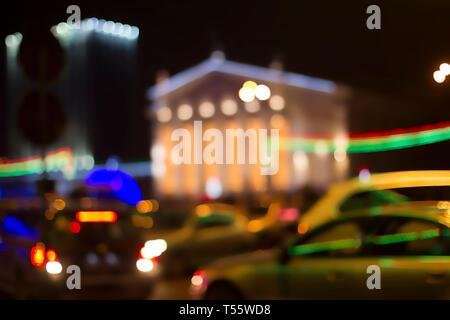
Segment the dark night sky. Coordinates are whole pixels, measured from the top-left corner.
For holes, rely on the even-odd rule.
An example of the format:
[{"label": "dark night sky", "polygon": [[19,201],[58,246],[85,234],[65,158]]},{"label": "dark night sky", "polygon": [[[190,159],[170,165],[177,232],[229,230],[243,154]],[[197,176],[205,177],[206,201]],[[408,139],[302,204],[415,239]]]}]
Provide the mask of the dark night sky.
[{"label": "dark night sky", "polygon": [[[442,120],[450,120],[450,110],[441,106],[450,105],[450,81],[438,86],[432,79],[432,73],[441,62],[450,60],[450,18],[450,2],[445,0],[421,1],[326,1],[320,0],[279,2],[275,1],[207,1],[203,2],[191,1],[69,1],[54,0],[24,3],[19,1],[7,5],[2,2],[1,17],[1,39],[7,34],[22,30],[27,22],[36,17],[47,19],[52,24],[68,19],[64,9],[70,4],[78,4],[81,8],[82,18],[95,17],[136,25],[140,27],[139,50],[139,106],[146,107],[145,89],[154,83],[156,71],[164,68],[173,74],[206,59],[214,48],[223,48],[228,59],[264,66],[268,65],[274,57],[282,57],[286,70],[341,81],[351,85],[397,97],[426,102],[430,109],[438,108],[437,112],[442,112]],[[380,5],[382,14],[382,30],[371,31],[366,28],[366,9],[371,4]],[[2,55],[2,69],[5,61]],[[429,120],[424,116],[424,124]]]}]

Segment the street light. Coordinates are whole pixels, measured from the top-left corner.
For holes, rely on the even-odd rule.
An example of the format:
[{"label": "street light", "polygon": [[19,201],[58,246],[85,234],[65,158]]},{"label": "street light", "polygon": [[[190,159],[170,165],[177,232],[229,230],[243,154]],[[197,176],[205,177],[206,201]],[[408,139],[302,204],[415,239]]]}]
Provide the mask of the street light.
[{"label": "street light", "polygon": [[438,83],[441,83],[445,81],[446,75],[440,70],[438,70],[434,72],[433,75],[434,80]]},{"label": "street light", "polygon": [[443,83],[448,75],[450,74],[450,65],[447,63],[442,63],[440,66],[439,70],[438,70],[433,73],[433,77],[436,82],[439,83]]},{"label": "street light", "polygon": [[442,63],[440,66],[440,71],[444,73],[446,77],[447,76],[450,74],[450,65],[447,63]]}]

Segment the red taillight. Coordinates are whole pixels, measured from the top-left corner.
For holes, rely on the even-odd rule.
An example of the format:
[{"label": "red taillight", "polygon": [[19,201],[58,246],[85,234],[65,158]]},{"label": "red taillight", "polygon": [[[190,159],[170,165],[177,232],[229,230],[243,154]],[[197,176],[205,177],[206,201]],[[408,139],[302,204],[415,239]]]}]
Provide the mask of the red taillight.
[{"label": "red taillight", "polygon": [[116,221],[117,220],[117,216],[116,212],[112,211],[80,211],[76,213],[76,217],[79,222],[107,222],[111,223]]},{"label": "red taillight", "polygon": [[31,249],[31,263],[36,266],[40,267],[44,267],[45,265],[45,248],[44,248],[40,246],[36,246]]},{"label": "red taillight", "polygon": [[196,287],[200,287],[204,285],[205,283],[205,275],[203,271],[198,271],[194,273],[191,279],[191,284]]},{"label": "red taillight", "polygon": [[192,275],[195,276],[199,276],[203,278],[204,278],[204,272],[202,271],[197,271]]},{"label": "red taillight", "polygon": [[50,248],[47,252],[46,257],[47,255],[47,260],[50,261],[57,261],[57,255],[55,251],[51,249]]},{"label": "red taillight", "polygon": [[79,223],[74,221],[69,224],[69,229],[70,227],[71,232],[75,233],[79,233],[81,229],[81,227]]}]

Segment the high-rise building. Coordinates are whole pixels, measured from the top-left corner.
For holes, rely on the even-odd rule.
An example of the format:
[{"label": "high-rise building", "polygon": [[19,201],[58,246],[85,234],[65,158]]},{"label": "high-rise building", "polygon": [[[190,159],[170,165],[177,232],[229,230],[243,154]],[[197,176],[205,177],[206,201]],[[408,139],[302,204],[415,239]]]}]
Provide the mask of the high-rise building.
[{"label": "high-rise building", "polygon": [[[63,22],[51,28],[51,31],[64,49],[65,57],[65,67],[60,77],[49,89],[58,99],[64,111],[66,125],[62,135],[53,143],[45,148],[46,153],[68,147],[72,152],[73,158],[70,163],[72,173],[65,176],[69,178],[75,177],[77,172],[92,169],[95,163],[105,163],[110,156],[117,156],[125,161],[129,157],[134,160],[147,153],[139,151],[146,142],[136,143],[136,135],[129,123],[140,119],[136,115],[139,111],[136,88],[137,56],[137,40],[140,32],[137,27],[101,19],[91,18],[82,21],[78,30]],[[42,149],[26,140],[17,125],[17,108],[24,95],[36,87],[25,75],[18,60],[18,54],[23,36],[19,32],[6,37],[5,41],[7,52],[6,79],[7,159],[22,159],[41,155]],[[54,167],[55,172],[62,168]]]}]

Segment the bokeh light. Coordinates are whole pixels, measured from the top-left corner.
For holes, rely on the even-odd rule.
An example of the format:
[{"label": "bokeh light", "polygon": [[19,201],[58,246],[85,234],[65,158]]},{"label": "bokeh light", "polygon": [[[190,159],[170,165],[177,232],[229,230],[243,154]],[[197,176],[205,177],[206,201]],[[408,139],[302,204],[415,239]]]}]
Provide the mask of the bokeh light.
[{"label": "bokeh light", "polygon": [[75,221],[71,221],[73,222],[70,222],[69,227],[71,232],[76,234],[80,232],[81,231],[81,227],[79,223]]},{"label": "bokeh light", "polygon": [[444,72],[440,71],[442,70],[438,70],[434,72],[433,75],[434,80],[438,83],[440,83],[444,82],[446,77],[444,73]]},{"label": "bokeh light", "polygon": [[247,87],[253,90],[255,90],[256,89],[258,85],[253,81],[249,81],[251,80],[244,82],[243,86],[241,87]]},{"label": "bokeh light", "polygon": [[244,106],[246,111],[250,113],[255,113],[259,111],[260,111],[260,105],[259,101],[255,100],[254,100],[250,102],[246,102]]},{"label": "bokeh light", "polygon": [[255,97],[255,93],[253,89],[248,87],[242,87],[239,91],[239,98],[244,102],[249,102],[253,101]]},{"label": "bokeh light", "polygon": [[369,181],[371,176],[369,169],[365,168],[364,168],[360,170],[359,174],[359,178],[360,182],[365,183]]},{"label": "bokeh light", "polygon": [[337,162],[341,162],[345,161],[347,157],[347,153],[346,153],[345,149],[341,148],[339,148],[335,150],[334,154],[334,158]]},{"label": "bokeh light", "polygon": [[274,95],[270,98],[269,103],[269,105],[272,110],[277,111],[284,109],[285,105],[285,101],[283,97],[279,95]]},{"label": "bokeh light", "polygon": [[183,121],[188,120],[192,117],[193,113],[193,110],[191,106],[187,104],[183,104],[178,107],[177,114],[178,118]]},{"label": "bokeh light", "polygon": [[222,112],[224,115],[231,116],[237,113],[238,109],[237,103],[232,99],[227,99],[222,102],[221,107]]},{"label": "bokeh light", "polygon": [[213,116],[215,112],[215,108],[213,104],[210,102],[203,102],[199,107],[199,113],[201,117],[205,118],[209,118]]},{"label": "bokeh light", "polygon": [[163,123],[168,122],[170,121],[172,117],[172,113],[171,109],[166,106],[165,106],[161,108],[156,112],[156,117],[158,121]]},{"label": "bokeh light", "polygon": [[152,261],[148,259],[139,259],[138,261],[137,259],[136,265],[137,269],[142,272],[148,272],[152,270],[154,266]]},{"label": "bokeh light", "polygon": [[264,101],[269,99],[271,95],[271,92],[268,86],[262,84],[257,86],[254,92],[255,92],[256,97],[260,100]]},{"label": "bokeh light", "polygon": [[48,261],[46,265],[46,271],[51,274],[57,274],[61,273],[62,269],[62,264],[57,261]]},{"label": "bokeh light", "polygon": [[144,214],[152,211],[153,205],[151,201],[149,200],[142,200],[137,203],[136,208],[138,212]]},{"label": "bokeh light", "polygon": [[448,76],[450,73],[450,65],[447,63],[442,63],[440,66],[440,71],[446,76]]},{"label": "bokeh light", "polygon": [[209,178],[206,183],[206,195],[211,199],[215,199],[219,198],[222,194],[222,185],[220,179],[213,177],[214,178]]}]

